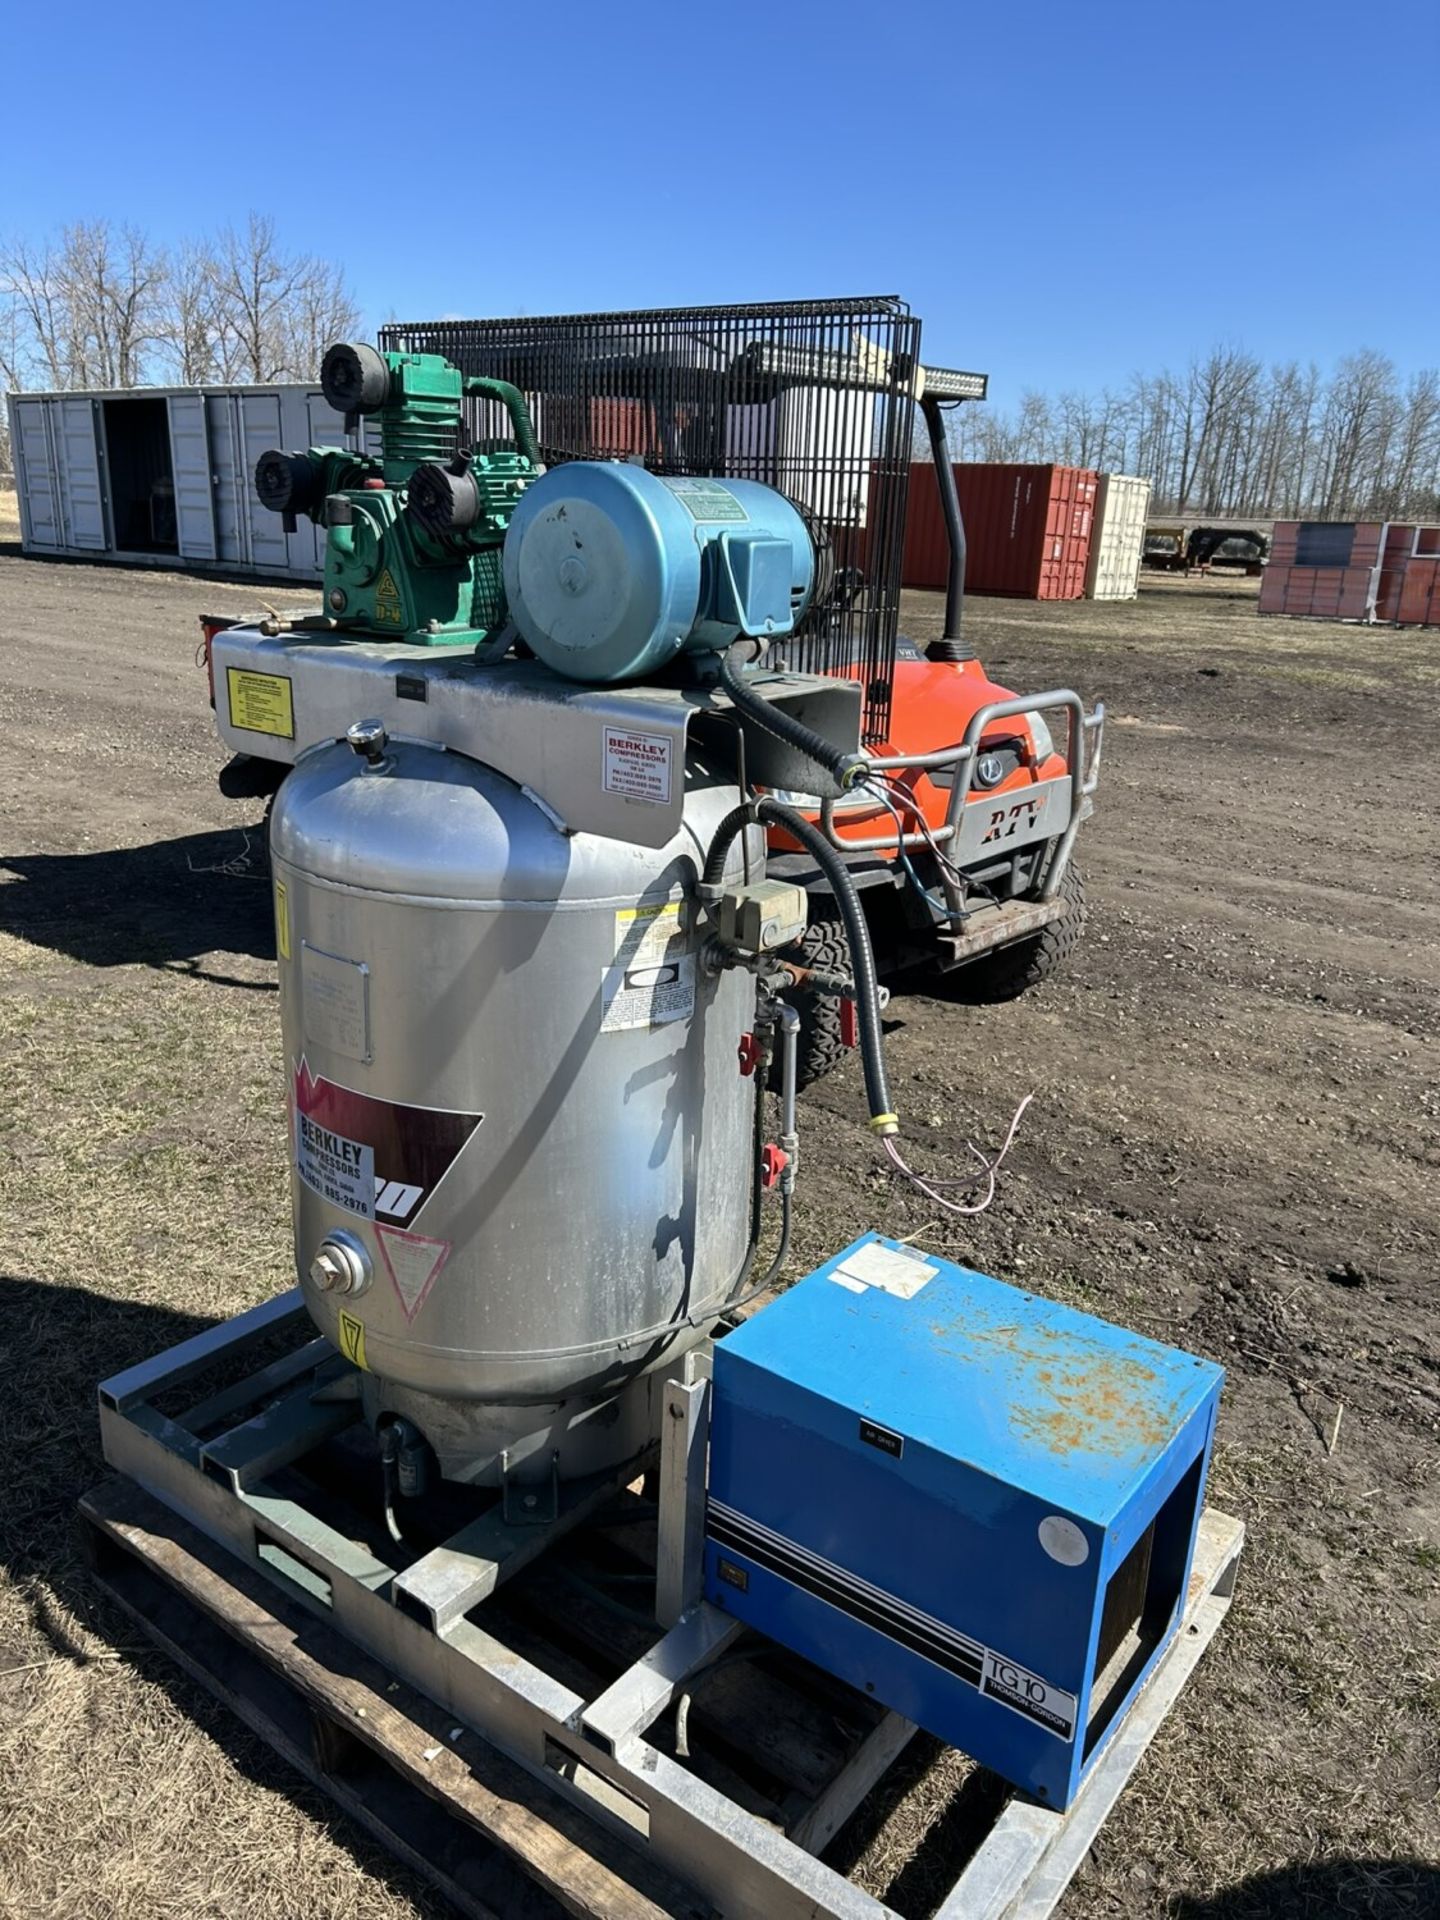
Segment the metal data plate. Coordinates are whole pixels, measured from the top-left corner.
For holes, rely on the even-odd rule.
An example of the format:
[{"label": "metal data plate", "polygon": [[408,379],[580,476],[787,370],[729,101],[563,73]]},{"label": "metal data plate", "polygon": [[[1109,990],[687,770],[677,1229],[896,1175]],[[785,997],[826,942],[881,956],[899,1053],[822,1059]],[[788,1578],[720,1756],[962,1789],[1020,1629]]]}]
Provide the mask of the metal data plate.
[{"label": "metal data plate", "polygon": [[[378,717],[392,736],[438,743],[493,768],[537,796],[570,831],[594,833],[648,847],[665,846],[681,829],[688,731],[693,721],[732,733],[734,716],[725,695],[697,687],[627,686],[592,688],[562,680],[537,664],[510,660],[489,665],[430,648],[379,642],[339,642],[323,638],[267,638],[253,626],[237,626],[215,634],[212,656],[218,730],[230,750],[292,766],[309,747],[342,739],[352,722]],[[848,752],[858,746],[860,690],[852,681],[795,674],[757,678],[756,689]],[[814,767],[761,732],[746,729],[749,778],[779,788],[814,784]],[[276,724],[246,726],[261,710],[288,716],[289,736]],[[236,708],[227,691],[235,685],[266,696]]]}]

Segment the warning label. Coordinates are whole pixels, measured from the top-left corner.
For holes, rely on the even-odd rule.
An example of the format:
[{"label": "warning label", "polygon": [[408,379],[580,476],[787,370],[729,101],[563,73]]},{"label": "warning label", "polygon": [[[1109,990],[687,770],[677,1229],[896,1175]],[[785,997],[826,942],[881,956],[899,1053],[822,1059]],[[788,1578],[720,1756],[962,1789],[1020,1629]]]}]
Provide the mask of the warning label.
[{"label": "warning label", "polygon": [[602,1009],[601,1032],[656,1026],[692,1016],[695,1006],[696,956],[682,953],[671,960],[610,968],[602,975]]},{"label": "warning label", "polygon": [[381,571],[375,590],[375,618],[378,624],[404,625],[404,615],[399,591],[389,567]]},{"label": "warning label", "polygon": [[684,911],[686,904],[682,897],[621,909],[616,912],[616,961],[630,964],[667,959],[684,950],[688,944]]},{"label": "warning label", "polygon": [[607,727],[604,734],[603,788],[607,792],[653,804],[669,804],[672,792],[672,764],[673,742],[670,737]]},{"label": "warning label", "polygon": [[451,1253],[451,1242],[406,1232],[381,1224],[377,1230],[379,1245],[385,1266],[408,1321],[414,1320]]},{"label": "warning label", "polygon": [[376,1189],[373,1148],[319,1125],[310,1115],[301,1112],[296,1115],[296,1165],[300,1178],[320,1197],[366,1220],[373,1219]]},{"label": "warning label", "polygon": [[341,1310],[339,1314],[339,1326],[340,1346],[344,1357],[363,1370],[368,1370],[366,1355],[365,1330],[363,1322],[353,1315]]},{"label": "warning label", "polygon": [[274,886],[274,902],[278,953],[281,958],[287,961],[291,958],[288,905],[288,891],[284,882],[277,879]]},{"label": "warning label", "polygon": [[291,680],[283,676],[263,674],[231,667],[227,669],[227,689],[231,724],[236,728],[293,740],[295,733]]},{"label": "warning label", "polygon": [[658,1025],[690,1016],[694,1011],[696,971],[690,944],[688,902],[682,896],[617,910],[615,925],[615,962],[602,976],[602,1032]]}]

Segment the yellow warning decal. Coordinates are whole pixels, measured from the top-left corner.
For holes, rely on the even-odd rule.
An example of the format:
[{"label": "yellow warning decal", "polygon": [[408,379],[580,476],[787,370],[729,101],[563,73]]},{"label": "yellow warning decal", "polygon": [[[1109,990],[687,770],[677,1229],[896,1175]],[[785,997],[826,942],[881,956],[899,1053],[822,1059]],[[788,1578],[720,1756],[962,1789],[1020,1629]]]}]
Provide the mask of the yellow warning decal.
[{"label": "yellow warning decal", "polygon": [[391,572],[387,566],[380,574],[375,591],[375,616],[377,623],[393,624],[399,626],[404,625],[404,615],[399,592]]},{"label": "yellow warning decal", "polygon": [[288,895],[284,881],[276,880],[274,888],[274,898],[277,946],[280,957],[288,962],[291,957],[288,911]]},{"label": "yellow warning decal", "polygon": [[342,1309],[339,1314],[340,1347],[344,1357],[363,1370],[368,1370],[366,1355],[364,1323]]},{"label": "yellow warning decal", "polygon": [[684,943],[687,932],[684,899],[678,899],[618,909],[615,916],[617,958],[632,966],[644,960],[657,960],[667,957],[677,944]]},{"label": "yellow warning decal", "polygon": [[227,673],[230,719],[233,727],[291,740],[295,738],[292,686],[289,678],[229,667]]}]

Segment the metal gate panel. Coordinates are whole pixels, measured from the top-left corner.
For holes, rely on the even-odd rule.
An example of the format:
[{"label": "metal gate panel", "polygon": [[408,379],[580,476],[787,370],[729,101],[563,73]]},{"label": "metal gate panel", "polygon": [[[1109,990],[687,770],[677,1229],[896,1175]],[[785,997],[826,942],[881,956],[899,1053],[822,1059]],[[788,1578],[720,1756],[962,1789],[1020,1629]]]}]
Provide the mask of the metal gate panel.
[{"label": "metal gate panel", "polygon": [[204,395],[198,394],[172,394],[167,405],[179,555],[187,560],[215,561],[218,553],[213,480]]},{"label": "metal gate panel", "polygon": [[62,396],[52,401],[54,442],[57,449],[62,513],[63,545],[68,548],[103,551],[108,547],[104,491],[102,485],[98,422],[98,403],[90,398]]}]

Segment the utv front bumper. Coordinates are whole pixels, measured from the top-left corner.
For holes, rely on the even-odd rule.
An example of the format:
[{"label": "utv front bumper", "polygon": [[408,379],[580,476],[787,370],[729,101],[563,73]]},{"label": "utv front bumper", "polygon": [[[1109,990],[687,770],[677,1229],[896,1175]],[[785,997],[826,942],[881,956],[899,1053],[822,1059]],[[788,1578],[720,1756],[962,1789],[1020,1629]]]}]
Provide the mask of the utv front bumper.
[{"label": "utv front bumper", "polygon": [[[1091,813],[1101,764],[1105,710],[1100,702],[1087,715],[1080,694],[1065,688],[993,702],[975,711],[958,745],[923,754],[875,756],[870,763],[878,775],[920,771],[948,777],[949,794],[945,821],[924,833],[891,831],[860,839],[837,831],[837,816],[846,802],[826,799],[821,806],[821,825],[833,845],[848,857],[942,851],[945,860],[935,862],[949,928],[963,927],[960,939],[968,940],[967,918],[981,913],[967,902],[963,871],[1043,841],[1048,847],[1026,901],[1005,903],[1016,908],[1055,906],[1037,925],[1059,912],[1058,894],[1081,822]],[[1064,710],[1067,722],[1066,773],[1036,782],[1027,789],[1003,789],[989,795],[976,791],[975,775],[982,737],[994,722],[1036,711]],[[1035,929],[1030,925],[985,944],[1003,944]]]}]

